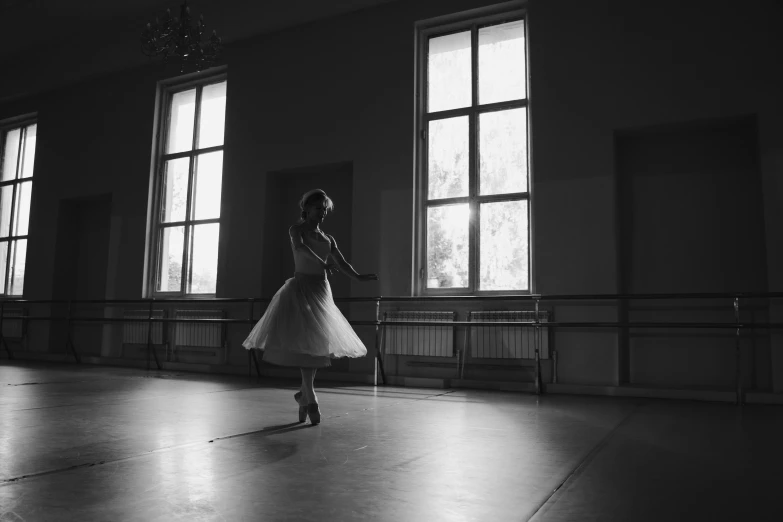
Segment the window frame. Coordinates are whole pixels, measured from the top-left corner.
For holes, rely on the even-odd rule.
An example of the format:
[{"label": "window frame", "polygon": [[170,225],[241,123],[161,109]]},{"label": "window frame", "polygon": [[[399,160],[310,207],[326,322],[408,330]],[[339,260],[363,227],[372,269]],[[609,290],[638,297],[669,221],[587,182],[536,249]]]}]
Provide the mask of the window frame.
[{"label": "window frame", "polygon": [[[533,163],[531,141],[531,100],[529,45],[529,16],[523,2],[510,2],[418,23],[416,32],[415,131],[414,136],[415,170],[414,260],[412,278],[412,294],[422,296],[442,296],[465,295],[486,296],[501,295],[529,295],[535,293],[535,273],[533,259]],[[528,290],[478,290],[480,265],[480,204],[504,201],[528,201]],[[528,170],[527,192],[521,192],[486,195],[478,195],[478,179],[479,151],[478,120],[481,114],[516,108],[526,108],[526,139]],[[523,20],[525,34],[526,98],[478,105],[478,30],[482,27]],[[456,203],[468,203],[470,211],[468,236],[469,252],[468,266],[469,274],[467,287],[453,288],[427,288],[427,209]],[[471,30],[471,104],[465,107],[427,113],[427,86],[428,42],[430,38],[462,32]],[[429,122],[458,116],[468,116],[469,175],[467,196],[438,199],[428,204],[428,140],[427,131]]]},{"label": "window frame", "polygon": [[[198,123],[201,112],[201,98],[203,90],[206,86],[227,81],[226,65],[205,71],[189,74],[158,82],[154,127],[153,150],[151,161],[151,187],[148,208],[148,231],[146,245],[144,284],[143,293],[144,297],[161,298],[211,299],[217,296],[217,287],[214,293],[187,293],[186,277],[190,269],[192,242],[192,230],[195,225],[216,224],[221,225],[223,218],[222,212],[218,218],[196,219],[189,219],[193,202],[194,165],[196,156],[219,151],[223,151],[223,165],[225,165],[225,122],[223,145],[195,149],[199,135]],[[162,195],[164,180],[164,166],[168,160],[189,158],[187,193],[184,220],[163,223],[161,218],[163,207]],[[165,153],[174,94],[196,88],[196,107],[194,113],[194,124],[191,148],[185,151],[170,153]],[[184,226],[182,270],[183,283],[181,291],[157,291],[163,238],[161,229]],[[220,263],[218,258],[216,269],[216,287]],[[223,192],[221,188],[221,207]],[[221,187],[224,179],[221,175]]]},{"label": "window frame", "polygon": [[[7,292],[10,285],[9,279],[11,268],[12,246],[23,240],[27,241],[28,246],[25,255],[25,267],[27,263],[27,252],[29,252],[29,241],[30,237],[29,230],[30,219],[32,215],[32,191],[35,177],[34,173],[35,165],[35,155],[37,151],[37,137],[38,133],[36,128],[36,145],[33,155],[33,172],[29,178],[21,178],[19,169],[23,167],[22,145],[26,145],[26,128],[32,125],[38,125],[37,113],[32,113],[0,121],[0,168],[2,168],[2,161],[5,154],[5,138],[9,132],[18,129],[22,129],[22,135],[19,144],[19,149],[17,157],[16,175],[13,179],[6,181],[0,181],[0,187],[12,186],[11,207],[8,236],[0,238],[0,243],[7,243],[5,272],[0,276],[4,278],[3,288],[0,292],[0,298],[24,298],[25,280],[22,281],[22,293],[16,294]],[[14,229],[18,220],[17,198],[18,188],[23,183],[30,183],[31,203],[28,218],[28,227],[27,234],[21,235],[14,234]]]}]

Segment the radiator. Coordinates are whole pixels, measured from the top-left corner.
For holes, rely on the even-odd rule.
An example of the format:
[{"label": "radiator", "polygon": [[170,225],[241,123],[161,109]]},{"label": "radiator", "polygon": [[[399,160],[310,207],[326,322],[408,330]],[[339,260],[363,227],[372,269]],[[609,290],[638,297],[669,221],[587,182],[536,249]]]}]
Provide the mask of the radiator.
[{"label": "radiator", "polygon": [[[507,326],[502,326],[502,322],[535,321],[535,311],[473,311],[468,313],[468,321],[499,322],[499,326],[470,326],[470,353],[472,358],[535,359],[535,327]],[[548,329],[539,327],[540,342],[541,340],[539,358],[544,359],[549,359]],[[539,311],[540,322],[549,322],[549,311]]]},{"label": "radiator", "polygon": [[[146,345],[148,341],[149,326],[149,322],[134,321],[123,323],[123,344],[142,344]],[[152,325],[152,331],[151,342],[155,345],[160,345],[164,344],[164,325],[160,322],[154,322]],[[149,319],[149,310],[124,310],[124,318],[141,319]],[[152,318],[165,318],[165,311],[161,309],[152,311]]]},{"label": "radiator", "polygon": [[384,346],[383,353],[391,355],[407,355],[453,357],[454,353],[454,326],[447,324],[455,321],[455,313],[450,311],[391,311],[384,314],[384,321],[424,321],[434,324],[423,326],[385,326],[383,338]]},{"label": "radiator", "polygon": [[[176,336],[175,338],[176,346],[199,347],[222,347],[224,344],[224,323],[180,323],[179,321],[176,325]],[[176,310],[176,318],[181,319],[223,319],[225,314],[223,310]]]},{"label": "radiator", "polygon": [[23,338],[26,332],[26,320],[20,318],[26,314],[26,309],[3,309],[3,317],[2,334],[5,338],[14,339],[19,339]]}]

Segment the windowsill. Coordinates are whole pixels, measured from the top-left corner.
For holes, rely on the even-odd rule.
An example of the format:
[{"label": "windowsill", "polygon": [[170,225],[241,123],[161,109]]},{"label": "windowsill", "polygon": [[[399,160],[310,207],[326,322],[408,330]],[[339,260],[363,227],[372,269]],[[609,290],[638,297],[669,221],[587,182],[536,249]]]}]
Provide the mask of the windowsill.
[{"label": "windowsill", "polygon": [[180,300],[199,301],[212,300],[217,299],[216,294],[154,294],[147,299],[162,300]]},{"label": "windowsill", "polygon": [[474,293],[455,291],[443,291],[439,292],[427,291],[416,295],[413,297],[426,298],[432,297],[455,298],[474,298],[478,299],[483,298],[505,298],[514,299],[522,297],[523,298],[529,298],[535,295],[531,292],[517,292],[513,293],[509,292],[474,292]]}]

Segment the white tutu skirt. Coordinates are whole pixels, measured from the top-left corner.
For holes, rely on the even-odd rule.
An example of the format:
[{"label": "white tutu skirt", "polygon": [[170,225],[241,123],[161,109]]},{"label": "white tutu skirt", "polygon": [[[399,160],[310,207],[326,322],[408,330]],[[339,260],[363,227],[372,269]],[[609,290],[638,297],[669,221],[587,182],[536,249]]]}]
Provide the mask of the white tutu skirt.
[{"label": "white tutu skirt", "polygon": [[319,368],[329,366],[331,358],[366,356],[367,350],[349,323],[334,303],[330,286],[325,275],[312,275],[297,272],[293,278],[288,279],[279,291],[273,297],[264,314],[251,331],[243,345],[246,349],[263,349],[263,360],[276,365]]}]

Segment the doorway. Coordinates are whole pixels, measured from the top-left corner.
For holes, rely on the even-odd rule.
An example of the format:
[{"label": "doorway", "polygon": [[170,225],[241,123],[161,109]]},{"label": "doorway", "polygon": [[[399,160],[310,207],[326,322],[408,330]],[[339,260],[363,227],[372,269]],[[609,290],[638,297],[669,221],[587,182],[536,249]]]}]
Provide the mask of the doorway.
[{"label": "doorway", "polygon": [[[112,204],[111,193],[91,197],[61,200],[58,216],[53,284],[53,300],[105,300],[106,290]],[[97,323],[74,323],[72,331],[72,338],[79,353],[83,355],[101,355],[103,325]],[[57,322],[52,326],[51,351],[56,352],[64,350],[67,336],[67,325],[63,322]],[[103,305],[91,307],[80,305],[74,314],[85,316],[103,316]],[[59,305],[53,308],[54,315],[62,316],[68,313],[67,306]]]}]

